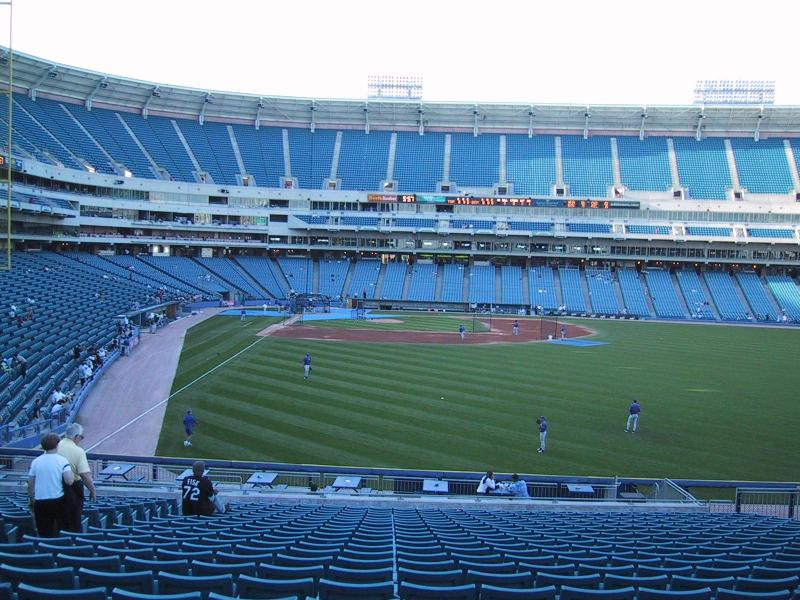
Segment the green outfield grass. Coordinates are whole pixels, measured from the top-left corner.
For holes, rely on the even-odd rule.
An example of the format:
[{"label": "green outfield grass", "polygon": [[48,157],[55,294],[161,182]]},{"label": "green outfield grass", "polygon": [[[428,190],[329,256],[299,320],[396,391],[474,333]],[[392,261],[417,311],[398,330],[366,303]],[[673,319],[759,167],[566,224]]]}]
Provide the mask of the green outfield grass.
[{"label": "green outfield grass", "polygon": [[[236,317],[215,317],[189,330],[172,390],[178,389],[257,340],[254,346],[170,400],[157,452],[162,455],[321,464],[481,471],[490,467],[500,472],[790,481],[798,479],[800,415],[800,330],[591,320],[577,322],[596,331],[595,339],[609,344],[586,348],[537,343],[505,345],[456,345],[364,344],[255,337],[272,319],[257,318],[241,323]],[[413,315],[405,323],[380,325],[399,329],[424,328],[454,330],[452,317]],[[199,421],[193,448],[183,449],[181,416],[191,406]],[[643,408],[637,435],[623,433],[629,402],[640,396]],[[550,419],[549,452],[539,456],[535,418],[543,413]],[[307,350],[313,354],[312,380],[302,379],[302,358]]]}]

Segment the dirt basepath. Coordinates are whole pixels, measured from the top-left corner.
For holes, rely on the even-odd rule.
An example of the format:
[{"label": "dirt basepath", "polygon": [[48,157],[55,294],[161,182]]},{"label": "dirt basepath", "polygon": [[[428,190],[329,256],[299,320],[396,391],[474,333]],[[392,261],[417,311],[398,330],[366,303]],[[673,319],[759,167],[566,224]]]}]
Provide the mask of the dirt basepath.
[{"label": "dirt basepath", "polygon": [[[451,332],[429,332],[396,330],[392,331],[361,328],[330,328],[297,324],[283,328],[273,333],[277,338],[384,343],[440,344],[480,344],[525,343],[544,341],[551,335],[554,339],[559,337],[561,326],[566,327],[566,338],[586,337],[592,334],[591,330],[571,324],[556,324],[550,321],[528,320],[520,320],[520,335],[513,335],[512,329],[513,319],[503,318],[491,318],[491,331],[471,333],[468,326],[466,339],[462,342],[457,331]],[[489,318],[480,318],[480,323],[489,328]]]}]

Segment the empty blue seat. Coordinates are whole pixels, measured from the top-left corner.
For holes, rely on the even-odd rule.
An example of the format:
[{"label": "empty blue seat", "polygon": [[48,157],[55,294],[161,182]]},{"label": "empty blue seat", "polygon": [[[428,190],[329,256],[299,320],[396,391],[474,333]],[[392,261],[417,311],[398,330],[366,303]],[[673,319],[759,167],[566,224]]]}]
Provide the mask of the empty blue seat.
[{"label": "empty blue seat", "polygon": [[589,600],[594,599],[617,600],[632,600],[635,595],[635,590],[631,587],[599,590],[579,588],[568,586],[562,586],[559,596],[559,600]]},{"label": "empty blue seat", "polygon": [[261,578],[273,580],[291,580],[311,578],[316,582],[323,576],[325,569],[323,565],[315,565],[299,567],[291,567],[261,563],[258,567],[257,572],[257,576]]},{"label": "empty blue seat", "polygon": [[212,563],[201,561],[194,561],[191,568],[192,574],[196,576],[203,576],[225,574],[231,574],[235,580],[242,574],[253,576],[257,576],[257,566],[255,562],[225,563]]},{"label": "empty blue seat", "polygon": [[442,571],[419,571],[400,567],[397,571],[397,575],[398,581],[403,582],[405,581],[428,585],[457,586],[461,584],[463,579],[463,574],[461,570],[457,569]]},{"label": "empty blue seat", "polygon": [[15,554],[2,552],[0,555],[0,564],[32,568],[52,568],[56,565],[53,555],[49,553],[33,553]]},{"label": "empty blue seat", "polygon": [[[392,567],[394,563],[394,559],[390,558],[374,560],[362,559],[356,559],[348,557],[339,556],[334,563],[337,566],[352,569],[376,569]],[[451,561],[447,561],[452,565],[446,568],[454,568],[454,563]],[[398,565],[406,560],[404,559],[398,559]],[[419,568],[408,564],[408,568]],[[415,561],[406,561],[410,563]]]},{"label": "empty blue seat", "polygon": [[673,575],[671,582],[671,590],[688,590],[705,588],[709,588],[713,590],[720,588],[733,588],[735,581],[733,577],[713,578],[706,578],[690,577],[678,575]]},{"label": "empty blue seat", "polygon": [[44,588],[23,583],[17,587],[17,600],[56,600],[60,599],[89,600],[106,600],[106,589],[102,587],[76,589],[54,589]]},{"label": "empty blue seat", "polygon": [[476,590],[474,584],[454,585],[427,585],[409,582],[410,581],[401,581],[399,588],[399,598],[406,600],[413,600],[417,599],[424,600],[436,600],[442,598],[453,600],[474,600],[476,596]]},{"label": "empty blue seat", "polygon": [[797,576],[789,576],[791,577],[766,579],[767,578],[737,577],[735,590],[754,592],[763,592],[783,590],[793,591],[797,587],[800,580]]},{"label": "empty blue seat", "polygon": [[472,570],[467,570],[465,577],[466,583],[473,583],[480,587],[485,584],[508,588],[532,588],[534,579],[532,574],[528,572],[516,573],[495,573]]},{"label": "empty blue seat", "polygon": [[85,567],[96,571],[115,572],[119,572],[121,562],[119,556],[101,556],[97,557],[79,556],[74,556],[66,554],[58,554],[55,559],[57,566],[78,568]]},{"label": "empty blue seat", "polygon": [[556,588],[553,586],[523,589],[519,588],[506,588],[487,584],[481,586],[480,595],[481,600],[554,600],[556,597]]},{"label": "empty blue seat", "polygon": [[561,588],[561,586],[567,586],[575,588],[598,588],[601,579],[599,574],[587,575],[565,575],[543,572],[539,572],[536,576],[536,585],[539,587],[553,585],[557,588]]},{"label": "empty blue seat", "polygon": [[151,571],[126,572],[120,572],[112,573],[93,570],[81,567],[78,571],[78,578],[80,587],[96,587],[103,586],[109,594],[114,588],[118,588],[141,593],[152,593],[154,579]]},{"label": "empty blue seat", "polygon": [[345,600],[352,598],[364,597],[377,600],[388,599],[394,597],[394,584],[391,579],[379,582],[359,583],[340,581],[334,581],[322,578],[319,582],[319,596],[320,600]]},{"label": "empty blue seat", "polygon": [[0,576],[5,580],[9,582],[16,588],[19,584],[24,582],[47,588],[60,589],[74,589],[74,573],[73,569],[69,567],[57,568],[28,568],[11,566],[3,563],[0,567]]},{"label": "empty blue seat", "polygon": [[709,588],[705,588],[689,590],[671,591],[647,588],[639,588],[637,596],[638,600],[710,600],[713,591]]},{"label": "empty blue seat", "polygon": [[393,578],[393,570],[391,567],[379,569],[354,569],[344,568],[332,565],[327,569],[327,575],[328,579],[339,582],[360,583],[369,583],[391,581]]},{"label": "empty blue seat", "polygon": [[780,579],[793,576],[800,574],[797,568],[780,568],[760,566],[754,566],[752,571],[751,576],[755,578],[768,579]]},{"label": "empty blue seat", "polygon": [[645,587],[653,589],[666,589],[669,580],[668,576],[664,574],[655,576],[627,576],[612,574],[606,574],[603,580],[604,588],[616,588],[631,587],[638,588]]},{"label": "empty blue seat", "polygon": [[233,578],[231,574],[202,576],[188,576],[175,574],[161,571],[157,575],[159,592],[163,594],[176,594],[201,590],[204,598],[212,591],[223,594],[233,595]]},{"label": "empty blue seat", "polygon": [[303,598],[307,596],[315,596],[315,581],[311,578],[307,578],[287,580],[283,580],[256,578],[245,575],[240,575],[237,585],[237,594],[242,598],[274,598],[292,596]]},{"label": "empty blue seat", "polygon": [[714,578],[734,576],[735,577],[748,576],[751,570],[750,566],[728,567],[709,566],[703,565],[695,567],[695,576],[700,577]]},{"label": "empty blue seat", "polygon": [[153,572],[163,571],[177,574],[188,575],[189,571],[189,564],[187,560],[149,560],[126,556],[122,562],[126,569],[132,569],[137,571],[144,570],[149,570]]},{"label": "empty blue seat", "polygon": [[458,563],[458,567],[463,571],[474,570],[489,573],[512,573],[516,572],[516,565],[514,562],[492,563],[488,562],[486,563],[461,560]]},{"label": "empty blue seat", "polygon": [[191,592],[176,594],[144,594],[135,592],[131,592],[117,588],[113,588],[111,596],[111,600],[203,600],[202,592]]},{"label": "empty blue seat", "polygon": [[768,592],[762,591],[755,592],[751,591],[732,590],[726,589],[721,589],[717,591],[716,600],[744,600],[753,599],[780,600],[790,598],[791,592],[785,590]]}]

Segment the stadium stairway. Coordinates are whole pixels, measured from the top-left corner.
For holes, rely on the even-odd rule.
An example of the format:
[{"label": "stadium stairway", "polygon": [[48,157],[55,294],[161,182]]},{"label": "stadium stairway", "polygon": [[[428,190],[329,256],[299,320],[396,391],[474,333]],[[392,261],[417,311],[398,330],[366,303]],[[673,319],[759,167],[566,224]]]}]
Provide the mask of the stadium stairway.
[{"label": "stadium stairway", "polygon": [[273,298],[286,298],[289,288],[288,284],[279,267],[275,265],[272,259],[267,257],[254,257],[240,256],[233,258],[237,263],[259,286],[267,291]]}]

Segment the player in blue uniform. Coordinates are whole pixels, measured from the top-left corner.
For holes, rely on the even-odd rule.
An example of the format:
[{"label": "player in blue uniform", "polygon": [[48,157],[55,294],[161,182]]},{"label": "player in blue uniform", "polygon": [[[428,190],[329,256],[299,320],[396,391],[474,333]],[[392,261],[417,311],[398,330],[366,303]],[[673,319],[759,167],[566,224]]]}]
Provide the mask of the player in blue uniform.
[{"label": "player in blue uniform", "polygon": [[462,341],[464,341],[466,336],[466,329],[464,325],[460,323],[459,328],[459,334]]},{"label": "player in blue uniform", "polygon": [[641,407],[638,399],[635,399],[633,403],[629,406],[629,415],[627,421],[625,432],[627,433],[631,432],[635,433],[637,428],[638,422],[639,413],[641,412]]},{"label": "player in blue uniform", "polygon": [[311,365],[312,359],[310,353],[306,353],[305,357],[303,359],[304,379],[306,380],[310,378]]},{"label": "player in blue uniform", "polygon": [[188,409],[183,419],[186,438],[184,442],[184,446],[187,447],[192,445],[191,439],[193,434],[193,430],[197,423],[196,419],[192,413],[191,409]]},{"label": "player in blue uniform", "polygon": [[537,419],[537,423],[539,427],[539,433],[540,445],[538,449],[538,453],[544,453],[546,449],[546,441],[548,428],[548,424],[547,420],[545,416],[541,416]]}]

